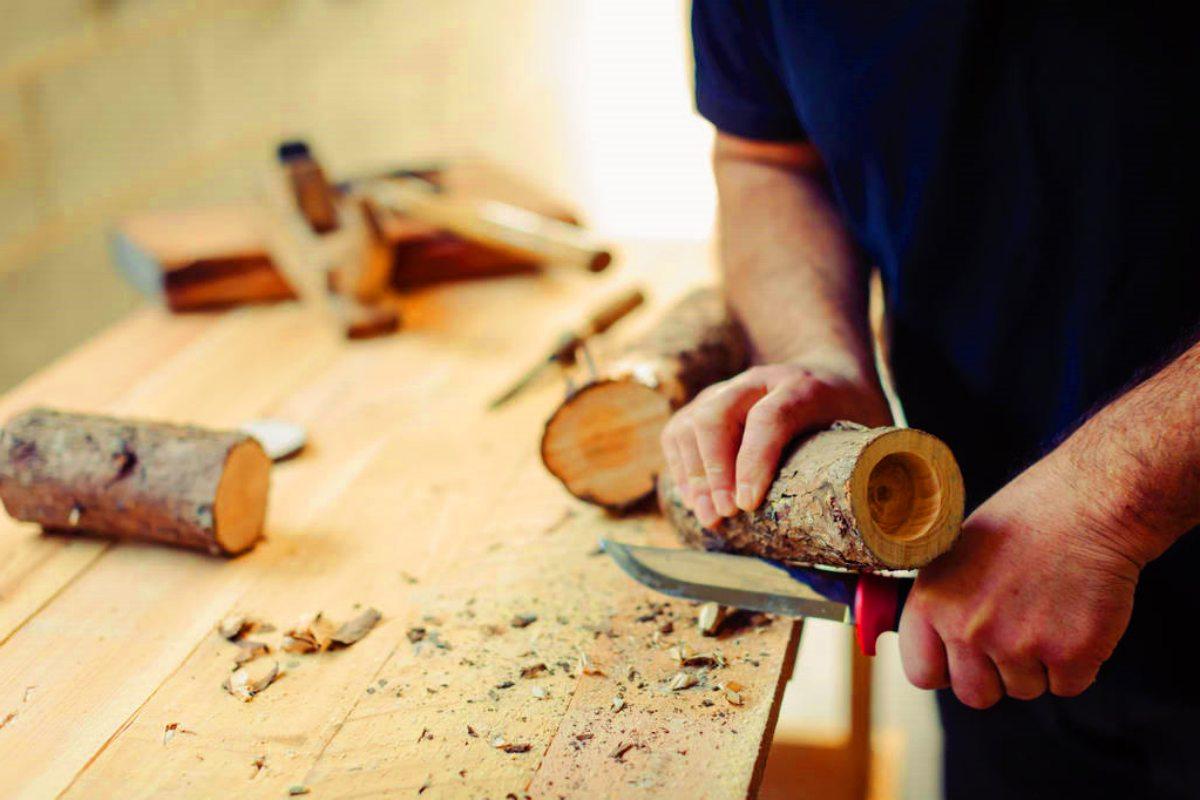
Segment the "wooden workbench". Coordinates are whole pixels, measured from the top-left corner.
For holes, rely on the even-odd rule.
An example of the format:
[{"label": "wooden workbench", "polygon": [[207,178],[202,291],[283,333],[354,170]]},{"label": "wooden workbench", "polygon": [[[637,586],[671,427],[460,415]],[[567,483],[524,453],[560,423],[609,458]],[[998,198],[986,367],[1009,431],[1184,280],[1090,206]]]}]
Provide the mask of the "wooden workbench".
[{"label": "wooden workbench", "polygon": [[[309,428],[310,448],[274,469],[267,541],[235,561],[168,549],[48,535],[0,515],[0,797],[209,796],[283,797],[306,790],[314,797],[742,797],[753,793],[800,629],[785,619],[736,629],[717,641],[697,635],[693,606],[652,595],[626,579],[595,547],[600,535],[635,541],[670,540],[662,519],[651,513],[619,520],[573,500],[542,470],[536,452],[541,425],[563,388],[546,383],[495,414],[484,411],[486,401],[588,307],[629,279],[644,282],[657,308],[709,273],[704,247],[628,247],[616,276],[520,278],[435,289],[405,299],[407,329],[396,337],[345,343],[320,311],[297,303],[175,318],[152,308],[136,314],[0,398],[0,420],[34,404],[232,427],[253,417],[285,417]],[[222,691],[235,648],[213,629],[231,611],[243,611],[284,628],[310,610],[345,619],[357,603],[379,608],[384,620],[368,637],[342,652],[278,657],[285,676],[247,704]],[[718,649],[727,663],[682,692],[666,688],[678,667],[668,649],[682,642],[701,652]],[[732,705],[715,685],[742,683],[742,706]],[[521,668],[539,662],[548,668],[535,678],[520,678]],[[509,753],[492,745],[497,737],[530,749]],[[643,310],[617,329],[632,329],[651,315]],[[511,625],[514,615],[536,615],[526,628]],[[414,626],[427,629],[424,641],[409,641]],[[579,675],[581,653],[593,669]]]}]

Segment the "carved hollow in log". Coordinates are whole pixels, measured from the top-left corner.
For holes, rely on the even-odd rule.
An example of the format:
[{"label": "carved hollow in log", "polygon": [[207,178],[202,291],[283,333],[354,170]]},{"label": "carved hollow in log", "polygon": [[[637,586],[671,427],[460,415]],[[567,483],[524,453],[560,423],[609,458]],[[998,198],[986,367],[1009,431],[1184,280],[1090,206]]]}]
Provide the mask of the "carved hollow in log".
[{"label": "carved hollow in log", "polygon": [[668,310],[661,320],[601,369],[601,376],[567,397],[546,423],[541,445],[542,461],[575,497],[615,510],[629,507],[654,492],[655,478],[664,466],[658,438],[672,413],[709,385],[735,375],[747,366],[749,348],[744,332],[728,310],[721,294],[712,288],[693,291]]},{"label": "carved hollow in log", "polygon": [[86,532],[111,537],[163,543],[231,556],[251,548],[260,537],[266,510],[271,462],[257,441],[244,433],[214,431],[193,427],[37,409],[16,416],[0,432],[0,499],[11,517],[38,524],[49,530]]},{"label": "carved hollow in log", "polygon": [[861,571],[917,568],[947,551],[957,539],[963,518],[964,496],[961,474],[949,448],[934,436],[920,431],[890,427],[870,429],[850,423],[839,423],[800,442],[783,463],[762,504],[755,511],[739,513],[711,529],[703,527],[682,501],[668,473],[659,476],[659,501],[665,515],[671,520],[683,541],[691,546],[757,555],[780,561],[841,567]]}]

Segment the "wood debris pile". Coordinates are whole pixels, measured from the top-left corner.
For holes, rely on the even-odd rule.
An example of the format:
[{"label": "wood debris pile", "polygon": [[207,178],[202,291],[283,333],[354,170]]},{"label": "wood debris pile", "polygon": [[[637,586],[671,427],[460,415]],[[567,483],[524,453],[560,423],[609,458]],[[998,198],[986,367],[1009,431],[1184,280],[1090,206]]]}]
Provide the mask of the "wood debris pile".
[{"label": "wood debris pile", "polygon": [[233,671],[222,684],[226,692],[247,703],[281,677],[284,673],[277,660],[262,658],[278,651],[300,654],[312,654],[350,646],[364,638],[383,617],[375,608],[367,608],[341,624],[335,623],[319,611],[306,614],[282,634],[279,644],[275,647],[260,639],[248,639],[249,635],[271,633],[276,630],[274,626],[241,613],[232,613],[220,621],[216,627],[217,634],[238,647],[233,659]]}]

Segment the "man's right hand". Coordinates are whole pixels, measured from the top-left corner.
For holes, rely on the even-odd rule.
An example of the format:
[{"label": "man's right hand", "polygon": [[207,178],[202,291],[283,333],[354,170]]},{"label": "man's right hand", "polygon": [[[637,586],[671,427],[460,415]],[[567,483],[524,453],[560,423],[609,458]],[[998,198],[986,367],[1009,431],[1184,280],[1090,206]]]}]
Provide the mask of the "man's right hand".
[{"label": "man's right hand", "polygon": [[661,437],[666,462],[683,500],[704,526],[710,527],[741,510],[757,509],[774,478],[783,449],[793,437],[844,419],[875,427],[891,423],[889,408],[875,376],[863,377],[855,369],[832,367],[825,364],[796,362],[756,366],[729,380],[710,386],[672,417]]}]

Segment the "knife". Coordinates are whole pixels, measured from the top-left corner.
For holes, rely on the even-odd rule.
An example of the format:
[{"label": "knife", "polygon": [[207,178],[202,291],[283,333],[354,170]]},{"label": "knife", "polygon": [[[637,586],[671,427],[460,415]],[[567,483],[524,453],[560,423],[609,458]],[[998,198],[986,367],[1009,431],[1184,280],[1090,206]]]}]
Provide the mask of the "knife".
[{"label": "knife", "polygon": [[760,558],[716,552],[636,546],[605,539],[600,545],[625,573],[641,584],[664,594],[685,599],[715,602],[737,608],[795,617],[818,618],[854,625],[856,638],[861,651],[868,656],[876,655],[876,639],[884,632],[897,630],[904,602],[913,583],[912,579],[887,577],[868,573],[859,574],[790,566]]}]

